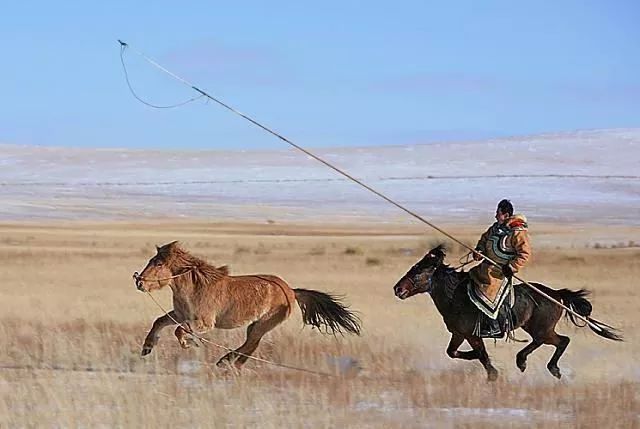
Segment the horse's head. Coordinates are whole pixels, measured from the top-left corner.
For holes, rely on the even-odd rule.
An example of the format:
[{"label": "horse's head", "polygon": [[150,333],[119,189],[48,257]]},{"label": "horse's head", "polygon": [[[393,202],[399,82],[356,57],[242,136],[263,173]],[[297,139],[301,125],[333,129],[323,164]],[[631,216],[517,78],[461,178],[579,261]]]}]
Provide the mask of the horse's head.
[{"label": "horse's head", "polygon": [[156,246],[156,255],[149,260],[143,271],[139,275],[136,271],[133,275],[135,282],[136,288],[141,291],[146,292],[159,289],[169,284],[174,276],[171,267],[171,263],[174,253],[180,250],[177,240],[162,246]]},{"label": "horse's head", "polygon": [[446,255],[443,246],[440,245],[431,250],[419,261],[398,281],[394,287],[394,292],[397,297],[403,300],[419,293],[430,293],[433,287],[432,280],[433,275],[438,267],[442,265]]}]

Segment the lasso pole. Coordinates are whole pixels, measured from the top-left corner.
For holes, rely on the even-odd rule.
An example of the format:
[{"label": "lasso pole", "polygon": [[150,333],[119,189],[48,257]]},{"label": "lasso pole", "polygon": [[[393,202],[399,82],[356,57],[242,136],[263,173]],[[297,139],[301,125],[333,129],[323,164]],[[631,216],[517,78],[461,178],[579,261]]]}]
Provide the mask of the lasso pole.
[{"label": "lasso pole", "polygon": [[[125,49],[129,49],[160,70],[216,103],[271,134],[352,181],[393,205],[457,243],[469,250],[494,266],[501,267],[498,263],[477,251],[421,216],[400,204],[356,178],[328,162],[306,149],[296,144],[280,134],[255,120],[247,115],[242,113],[224,102],[210,95],[185,79],[175,74],[164,67],[151,58],[140,52],[134,49],[128,44],[118,39],[121,47],[121,56]],[[531,289],[547,299],[558,305],[586,323],[593,329],[599,331],[603,331],[603,328],[594,323],[587,317],[581,315],[573,310],[534,286],[525,280],[514,274],[513,277],[520,281]]]}]

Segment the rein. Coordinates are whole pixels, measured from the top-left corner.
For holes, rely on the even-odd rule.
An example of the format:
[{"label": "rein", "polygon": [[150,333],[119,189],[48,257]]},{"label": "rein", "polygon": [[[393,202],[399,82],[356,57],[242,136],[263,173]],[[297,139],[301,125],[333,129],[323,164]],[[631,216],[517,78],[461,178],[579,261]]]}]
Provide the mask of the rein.
[{"label": "rein", "polygon": [[[456,271],[472,263],[476,262],[472,257],[473,254],[474,253],[470,252],[460,258],[458,263],[462,264],[452,268]],[[463,262],[464,258],[465,259],[467,260]]]}]

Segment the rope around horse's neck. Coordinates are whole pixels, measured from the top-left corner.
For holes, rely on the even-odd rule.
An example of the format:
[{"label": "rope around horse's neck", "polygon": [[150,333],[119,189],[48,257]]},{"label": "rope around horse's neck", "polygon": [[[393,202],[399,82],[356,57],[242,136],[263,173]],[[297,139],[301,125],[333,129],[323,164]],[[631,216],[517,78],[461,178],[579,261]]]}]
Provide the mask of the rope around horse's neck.
[{"label": "rope around horse's neck", "polygon": [[[496,267],[501,268],[501,265],[472,248],[468,245],[424,218],[359,180],[304,148],[294,143],[288,139],[248,116],[242,113],[220,100],[210,95],[206,92],[168,70],[146,55],[132,48],[125,42],[118,40],[121,47],[121,56],[126,48],[129,48],[148,62],[155,67],[191,88],[195,91],[250,122],[256,126],[273,135],[298,150],[302,152],[352,181],[430,227],[479,256],[484,260]],[[581,315],[523,279],[514,274],[513,277],[547,299],[558,305],[576,317],[582,320],[595,330],[602,331],[602,328],[592,322],[586,317]]]},{"label": "rope around horse's neck", "polygon": [[176,324],[180,326],[188,333],[199,340],[204,344],[209,344],[235,354],[260,362],[292,370],[294,370],[311,374],[330,377],[335,377],[336,375],[320,371],[311,370],[264,359],[250,355],[235,351],[235,350],[219,344],[198,335],[189,327],[179,322],[168,312],[164,308],[153,296],[149,291],[144,291],[160,309],[167,316]]}]

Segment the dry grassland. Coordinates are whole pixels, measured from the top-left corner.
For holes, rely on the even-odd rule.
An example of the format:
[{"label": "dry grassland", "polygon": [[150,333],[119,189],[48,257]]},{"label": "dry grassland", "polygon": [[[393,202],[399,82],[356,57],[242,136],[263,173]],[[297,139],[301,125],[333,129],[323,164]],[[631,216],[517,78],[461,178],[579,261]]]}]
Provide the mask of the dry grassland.
[{"label": "dry grassland", "polygon": [[[640,248],[602,248],[610,244],[639,238],[637,229],[539,227],[532,231],[536,253],[525,277],[557,287],[593,289],[594,317],[623,329],[627,342],[613,343],[562,321],[558,330],[573,339],[559,365],[565,376],[558,382],[544,368],[553,351],[545,346],[530,356],[528,371],[522,375],[515,366],[515,353],[524,345],[489,341],[488,350],[500,372],[499,382],[489,384],[479,362],[453,361],[444,354],[449,335],[428,296],[420,296],[401,303],[391,293],[395,282],[438,238],[415,226],[392,226],[218,225],[178,222],[149,224],[0,224],[0,298],[2,305],[0,332],[0,427],[278,427],[542,427],[639,427],[640,348],[638,344]],[[157,245],[179,238],[186,248],[216,264],[230,264],[233,273],[275,273],[294,286],[342,293],[363,318],[363,337],[333,339],[301,326],[300,312],[268,335],[255,354],[259,357],[306,368],[334,373],[337,377],[320,377],[250,361],[241,374],[220,371],[213,365],[224,351],[205,346],[183,352],[169,329],[163,332],[160,343],[145,360],[139,356],[142,340],[160,311],[147,296],[136,291],[130,274],[144,266]],[[244,331],[216,331],[207,335],[211,340],[234,347],[242,343]],[[483,226],[455,230],[471,243]],[[154,294],[169,309],[170,290]],[[461,249],[454,246],[448,261],[456,265]]]}]

